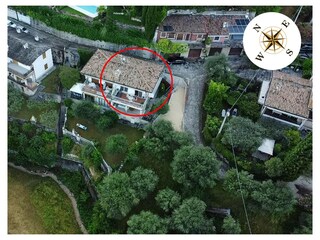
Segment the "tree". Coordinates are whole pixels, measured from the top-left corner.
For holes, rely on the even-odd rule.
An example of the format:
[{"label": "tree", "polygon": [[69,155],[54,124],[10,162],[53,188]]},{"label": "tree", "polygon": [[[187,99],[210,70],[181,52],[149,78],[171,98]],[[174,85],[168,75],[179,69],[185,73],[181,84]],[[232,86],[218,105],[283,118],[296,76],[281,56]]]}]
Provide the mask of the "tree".
[{"label": "tree", "polygon": [[21,92],[20,92],[16,89],[10,85],[8,85],[8,110],[9,114],[15,113],[20,111],[22,107],[24,102],[24,98]]},{"label": "tree", "polygon": [[219,83],[211,80],[209,84],[208,92],[207,93],[204,102],[204,109],[211,115],[218,115],[220,114],[222,109],[223,109],[223,101],[227,99],[227,92],[229,88],[222,83]]},{"label": "tree", "polygon": [[227,57],[223,54],[217,54],[213,56],[211,56],[206,58],[205,63],[205,67],[207,74],[210,79],[214,79],[217,82],[224,83],[229,86],[233,86],[236,84],[236,80],[237,80],[234,74],[230,70],[229,66],[228,65],[228,61]]},{"label": "tree", "polygon": [[261,208],[272,214],[272,218],[276,221],[289,214],[294,210],[294,205],[297,203],[291,191],[288,187],[279,185],[280,184],[275,184],[270,180],[266,181],[263,181],[257,189],[252,192],[251,197],[256,201],[261,204]]},{"label": "tree", "polygon": [[167,188],[166,189],[160,190],[157,195],[155,199],[156,199],[157,203],[160,207],[163,210],[168,213],[169,212],[175,209],[179,206],[181,201],[181,197],[179,193],[172,190],[173,189]]},{"label": "tree", "polygon": [[215,233],[215,228],[211,220],[206,219],[204,215],[206,207],[206,204],[198,198],[192,197],[184,200],[178,209],[174,210],[172,217],[172,224],[173,228],[181,233],[192,234],[211,233]]},{"label": "tree", "polygon": [[267,175],[271,177],[280,177],[283,173],[284,169],[282,160],[281,159],[277,157],[274,157],[265,162],[266,170]]},{"label": "tree", "polygon": [[162,21],[166,15],[166,7],[164,6],[143,6],[142,13],[142,24],[144,25],[145,29],[146,36],[149,41],[153,38],[155,30],[157,27]]},{"label": "tree", "polygon": [[89,167],[93,167],[97,170],[100,166],[102,162],[102,157],[100,153],[93,145],[89,144],[88,143],[81,151],[80,157],[84,162],[85,166],[89,168]]},{"label": "tree", "polygon": [[183,53],[187,51],[188,49],[188,45],[184,43],[173,43],[171,40],[167,39],[161,39],[157,42],[156,47],[156,49],[161,52],[165,54],[170,54]]},{"label": "tree", "polygon": [[73,68],[65,66],[61,66],[60,69],[59,77],[62,85],[65,89],[69,89],[76,83],[80,81],[80,73],[78,69]]},{"label": "tree", "polygon": [[222,229],[224,233],[229,234],[240,234],[241,232],[241,228],[239,222],[235,221],[233,217],[230,215],[226,217],[225,217],[223,221]]},{"label": "tree", "polygon": [[258,98],[256,94],[256,93],[251,92],[243,95],[242,96],[238,102],[239,110],[241,115],[249,118],[254,121],[256,121],[259,119],[260,115],[260,106],[258,103]]},{"label": "tree", "polygon": [[210,116],[212,115],[207,114],[207,117],[203,131],[204,138],[205,140],[208,144],[211,143],[213,137],[214,138],[215,138],[217,134],[222,122],[219,118],[215,117]]},{"label": "tree", "polygon": [[99,185],[100,201],[101,206],[106,212],[108,218],[117,219],[121,219],[127,215],[133,206],[137,204],[139,200],[136,196],[135,191],[131,187],[130,179],[128,175],[124,173],[115,172],[105,177],[104,178],[100,186]]},{"label": "tree", "polygon": [[262,143],[265,130],[264,128],[248,119],[240,117],[235,117],[230,119],[230,121],[226,124],[225,129],[226,129],[222,139],[222,143],[232,145],[237,148],[245,152],[252,152],[256,151],[261,144]]},{"label": "tree", "polygon": [[149,211],[142,211],[137,215],[132,215],[128,221],[127,224],[128,224],[128,228],[127,233],[130,234],[163,234],[167,233],[167,221],[163,219],[161,219],[158,215],[154,214]]},{"label": "tree", "polygon": [[74,108],[74,112],[75,116],[81,118],[85,118],[90,119],[90,120],[95,122],[99,117],[100,115],[100,111],[99,107],[96,107],[92,102],[88,101],[82,101],[79,103],[75,104]]},{"label": "tree", "polygon": [[291,148],[295,146],[299,143],[301,139],[300,132],[298,130],[294,129],[288,129],[284,131],[284,135],[286,140],[287,140],[288,144],[288,147]]},{"label": "tree", "polygon": [[128,148],[128,141],[127,137],[123,134],[115,134],[117,135],[113,135],[107,138],[106,143],[106,150],[111,153],[114,154],[123,154],[127,152]]},{"label": "tree", "polygon": [[207,187],[213,187],[215,184],[215,182],[218,178],[218,173],[221,163],[217,159],[215,155],[210,148],[201,146],[185,146],[175,152],[174,160],[171,164],[172,170],[172,176],[174,180],[184,185],[188,188],[199,187],[203,189]]},{"label": "tree", "polygon": [[65,154],[70,153],[73,148],[74,144],[74,141],[69,137],[64,136],[62,140],[62,147]]},{"label": "tree", "polygon": [[[239,197],[241,196],[236,169],[233,168],[229,170],[226,173],[223,184],[223,188],[227,191],[232,194],[234,194]],[[258,186],[258,182],[253,179],[253,175],[248,173],[247,171],[240,171],[239,173],[239,177],[242,189],[242,193],[244,198],[248,198],[253,190],[255,190]]]},{"label": "tree", "polygon": [[130,177],[131,186],[132,188],[135,192],[137,198],[140,199],[144,199],[147,197],[148,193],[153,191],[155,188],[159,180],[158,176],[155,173],[155,172],[149,169],[145,169],[141,167],[137,167],[136,169],[131,172]]},{"label": "tree", "polygon": [[112,127],[113,125],[113,123],[112,119],[106,116],[100,116],[97,121],[96,125],[101,131],[102,129],[102,131]]},{"label": "tree", "polygon": [[300,175],[311,171],[312,167],[312,135],[313,134],[309,133],[306,138],[302,139],[297,145],[288,152],[287,153],[285,157],[283,162],[284,170],[284,175],[286,180],[294,180],[300,176]]},{"label": "tree", "polygon": [[59,118],[58,113],[56,110],[47,110],[47,111],[41,114],[40,115],[40,123],[49,128],[53,128],[55,129],[57,125],[58,119]]}]

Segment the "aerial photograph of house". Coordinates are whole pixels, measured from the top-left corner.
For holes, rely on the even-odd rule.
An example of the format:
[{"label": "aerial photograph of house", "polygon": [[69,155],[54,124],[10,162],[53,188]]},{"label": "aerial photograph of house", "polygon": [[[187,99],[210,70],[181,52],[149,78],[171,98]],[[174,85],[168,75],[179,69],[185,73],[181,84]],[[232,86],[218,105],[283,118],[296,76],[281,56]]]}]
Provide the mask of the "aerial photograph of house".
[{"label": "aerial photograph of house", "polygon": [[[314,234],[313,225],[313,75],[313,25],[313,6],[100,6],[16,6],[7,6],[7,120],[8,204],[6,234],[211,234]],[[258,67],[250,57],[244,42],[248,27],[265,13],[280,14],[290,20],[290,26],[296,25],[301,37],[301,45],[296,58],[286,67],[273,70]],[[289,56],[290,50],[283,50],[290,43],[284,32],[290,30],[271,26],[260,30],[256,25],[257,35],[266,58],[268,49],[276,55],[276,49]]]}]

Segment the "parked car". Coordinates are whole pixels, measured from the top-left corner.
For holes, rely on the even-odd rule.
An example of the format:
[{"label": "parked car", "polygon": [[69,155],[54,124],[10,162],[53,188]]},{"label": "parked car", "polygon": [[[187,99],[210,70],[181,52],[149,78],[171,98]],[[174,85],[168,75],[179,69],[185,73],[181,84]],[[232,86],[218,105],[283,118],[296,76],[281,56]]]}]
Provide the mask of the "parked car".
[{"label": "parked car", "polygon": [[186,59],[184,57],[180,57],[176,56],[178,57],[170,57],[167,59],[167,63],[170,64],[184,64],[186,63]]},{"label": "parked car", "polygon": [[29,32],[28,29],[24,28],[26,27],[21,26],[17,26],[17,29],[20,29],[22,32],[27,33]]},{"label": "parked car", "polygon": [[77,123],[76,126],[83,130],[87,130],[87,127],[81,124]]},{"label": "parked car", "polygon": [[7,20],[7,24],[9,27],[16,28],[17,27],[16,24],[9,20]]}]

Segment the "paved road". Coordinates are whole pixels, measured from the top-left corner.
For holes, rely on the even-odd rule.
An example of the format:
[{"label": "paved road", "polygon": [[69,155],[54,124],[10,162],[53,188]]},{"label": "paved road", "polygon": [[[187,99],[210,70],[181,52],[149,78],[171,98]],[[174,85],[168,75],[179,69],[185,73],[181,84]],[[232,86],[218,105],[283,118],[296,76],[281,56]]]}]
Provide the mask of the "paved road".
[{"label": "paved road", "polygon": [[[72,42],[62,39],[46,32],[38,30],[23,22],[18,21],[14,19],[10,18],[10,20],[18,25],[23,26],[27,28],[29,32],[28,35],[37,36],[40,38],[39,44],[41,44],[41,40],[45,40],[45,42],[50,44],[50,47],[61,48],[66,47],[80,48],[78,47],[84,48],[95,49],[94,47],[86,46],[82,45]],[[8,35],[10,31],[15,31],[15,29],[8,27]],[[20,34],[23,39],[23,36],[27,34],[25,33],[20,33]]]},{"label": "paved road", "polygon": [[192,135],[194,139],[196,144],[202,144],[201,136],[202,126],[202,102],[205,84],[206,80],[206,76],[203,64],[195,63],[191,63],[187,68],[183,65],[172,65],[171,67],[174,75],[181,77],[185,79],[188,85],[185,107],[184,116],[184,130],[189,131]]}]

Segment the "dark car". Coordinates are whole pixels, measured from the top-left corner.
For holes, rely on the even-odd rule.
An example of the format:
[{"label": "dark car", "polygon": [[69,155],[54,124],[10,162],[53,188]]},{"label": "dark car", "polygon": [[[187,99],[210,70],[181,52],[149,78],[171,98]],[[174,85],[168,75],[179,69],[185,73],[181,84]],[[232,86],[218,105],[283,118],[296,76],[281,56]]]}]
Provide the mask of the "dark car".
[{"label": "dark car", "polygon": [[186,63],[186,59],[183,57],[170,57],[167,59],[167,63],[170,64],[184,64]]}]

